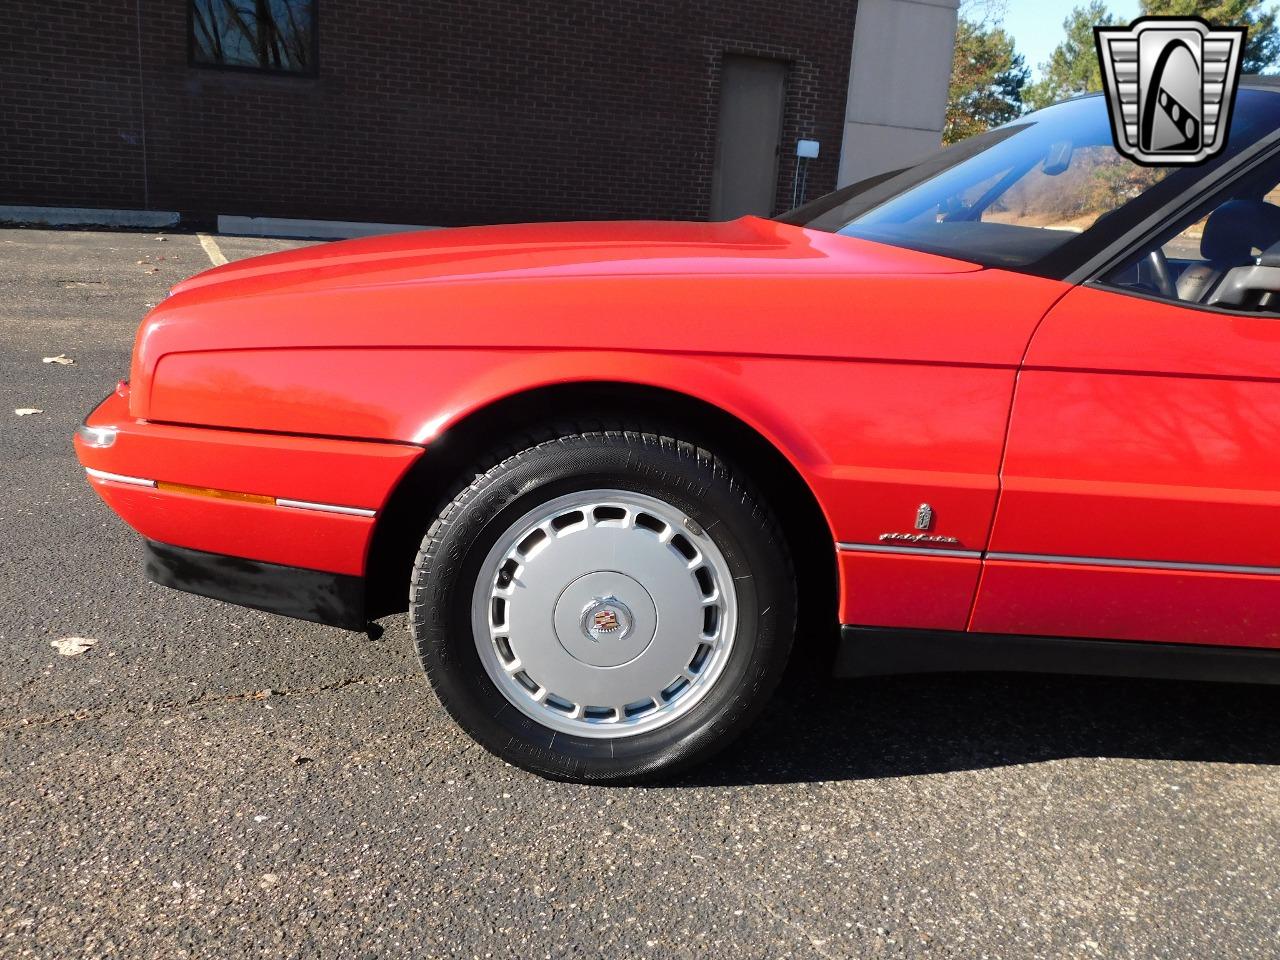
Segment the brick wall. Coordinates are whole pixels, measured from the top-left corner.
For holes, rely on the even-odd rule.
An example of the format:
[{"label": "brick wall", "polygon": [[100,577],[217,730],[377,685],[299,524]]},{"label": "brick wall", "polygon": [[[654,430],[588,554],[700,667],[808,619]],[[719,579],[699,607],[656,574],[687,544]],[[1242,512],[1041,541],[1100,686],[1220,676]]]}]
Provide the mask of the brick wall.
[{"label": "brick wall", "polygon": [[455,224],[548,219],[641,217],[704,218],[709,211],[721,60],[729,52],[780,58],[789,64],[778,208],[789,207],[796,138],[820,138],[823,155],[809,167],[810,198],[835,186],[856,0],[660,0],[650,3],[601,0],[319,0],[319,67],[315,76],[276,76],[189,66],[186,0],[6,0],[0,7],[0,203],[177,209],[199,221],[219,213]]}]

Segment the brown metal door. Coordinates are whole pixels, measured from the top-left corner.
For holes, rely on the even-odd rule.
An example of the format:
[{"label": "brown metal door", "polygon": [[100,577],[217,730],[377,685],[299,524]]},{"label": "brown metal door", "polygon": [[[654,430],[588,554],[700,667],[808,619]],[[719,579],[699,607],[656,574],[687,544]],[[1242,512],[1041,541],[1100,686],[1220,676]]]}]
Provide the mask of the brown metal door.
[{"label": "brown metal door", "polygon": [[713,179],[711,220],[727,220],[750,214],[773,216],[777,185],[779,149],[782,130],[786,65],[780,61],[744,56],[726,56],[723,60],[717,145]]}]

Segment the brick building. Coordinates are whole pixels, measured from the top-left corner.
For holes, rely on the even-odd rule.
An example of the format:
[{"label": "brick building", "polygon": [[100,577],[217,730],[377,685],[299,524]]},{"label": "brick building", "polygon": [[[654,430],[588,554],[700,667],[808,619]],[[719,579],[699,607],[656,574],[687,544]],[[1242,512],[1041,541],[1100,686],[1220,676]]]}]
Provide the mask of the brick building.
[{"label": "brick building", "polygon": [[[189,222],[208,223],[220,214],[454,225],[505,221],[618,217],[702,218],[787,209],[795,188],[798,140],[818,140],[820,155],[806,162],[809,198],[858,175],[858,142],[878,164],[937,145],[957,0],[467,0],[8,0],[0,6],[0,204],[180,211]],[[921,37],[943,72],[919,67]]]}]

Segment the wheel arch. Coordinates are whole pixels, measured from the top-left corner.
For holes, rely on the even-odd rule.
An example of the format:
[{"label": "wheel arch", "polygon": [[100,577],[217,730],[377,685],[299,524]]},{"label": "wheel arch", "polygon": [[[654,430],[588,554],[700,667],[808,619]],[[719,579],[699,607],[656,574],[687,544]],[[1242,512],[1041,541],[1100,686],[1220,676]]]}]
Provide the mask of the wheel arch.
[{"label": "wheel arch", "polygon": [[427,443],[427,450],[401,480],[381,512],[370,546],[367,568],[369,615],[375,617],[405,610],[412,562],[425,529],[471,472],[488,468],[479,462],[487,450],[504,443],[538,442],[549,423],[566,422],[584,426],[635,422],[638,426],[657,427],[712,450],[734,464],[759,488],[782,522],[796,567],[801,630],[836,633],[838,626],[838,567],[834,534],[822,505],[797,463],[798,456],[750,422],[714,403],[671,387],[615,380],[582,380],[519,388],[476,404],[448,418]]}]

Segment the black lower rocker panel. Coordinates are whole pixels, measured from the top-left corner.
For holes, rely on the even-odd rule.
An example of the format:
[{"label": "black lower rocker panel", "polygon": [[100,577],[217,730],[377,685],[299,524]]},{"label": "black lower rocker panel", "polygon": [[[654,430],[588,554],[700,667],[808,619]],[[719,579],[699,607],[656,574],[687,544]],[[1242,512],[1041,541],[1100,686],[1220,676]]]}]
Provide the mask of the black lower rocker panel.
[{"label": "black lower rocker panel", "polygon": [[856,677],[945,672],[1027,672],[1273,684],[1280,683],[1280,650],[1181,644],[986,634],[848,626],[843,627],[835,671],[838,676]]}]

